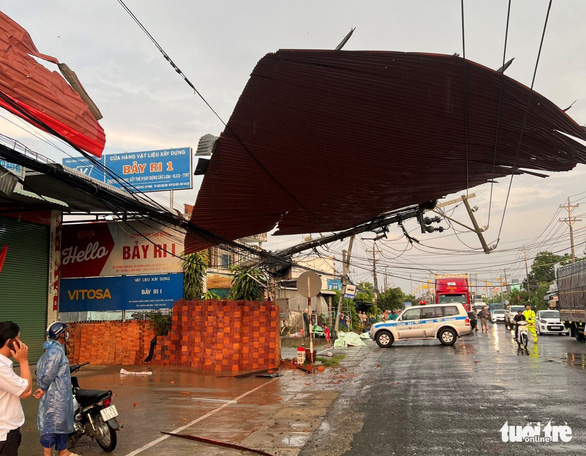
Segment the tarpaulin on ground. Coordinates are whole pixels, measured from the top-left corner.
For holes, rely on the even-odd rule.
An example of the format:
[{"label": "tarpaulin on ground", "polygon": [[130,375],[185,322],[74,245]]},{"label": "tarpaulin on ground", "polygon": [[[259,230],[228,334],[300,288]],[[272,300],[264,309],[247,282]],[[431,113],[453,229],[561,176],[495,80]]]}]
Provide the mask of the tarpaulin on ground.
[{"label": "tarpaulin on ground", "polygon": [[359,335],[353,332],[349,332],[347,333],[343,332],[339,332],[336,340],[334,344],[334,348],[345,348],[351,346],[355,347],[358,346],[364,346],[365,344],[361,339]]}]

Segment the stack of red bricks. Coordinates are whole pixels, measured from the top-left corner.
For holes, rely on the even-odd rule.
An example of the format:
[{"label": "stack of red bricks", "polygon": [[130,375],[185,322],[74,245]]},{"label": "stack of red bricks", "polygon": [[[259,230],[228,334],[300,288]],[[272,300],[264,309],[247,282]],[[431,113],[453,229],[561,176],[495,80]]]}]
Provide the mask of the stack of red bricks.
[{"label": "stack of red bricks", "polygon": [[136,321],[120,322],[96,322],[71,324],[68,346],[69,359],[71,363],[81,363],[89,361],[93,364],[126,365],[132,365],[143,364],[149,350],[150,342],[154,336],[154,331],[149,328],[149,321]]},{"label": "stack of red bricks", "polygon": [[174,304],[172,329],[168,336],[158,338],[154,360],[155,364],[187,366],[214,372],[257,370],[277,368],[280,362],[279,315],[277,306],[271,302],[229,301],[179,301]]}]

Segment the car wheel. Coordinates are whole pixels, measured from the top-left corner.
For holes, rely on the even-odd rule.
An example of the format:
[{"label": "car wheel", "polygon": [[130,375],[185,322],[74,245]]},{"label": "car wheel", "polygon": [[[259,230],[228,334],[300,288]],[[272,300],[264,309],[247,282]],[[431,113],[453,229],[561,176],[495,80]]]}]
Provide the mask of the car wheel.
[{"label": "car wheel", "polygon": [[456,332],[452,329],[447,328],[442,330],[439,332],[438,337],[439,340],[443,345],[450,346],[454,344],[457,338],[457,336]]},{"label": "car wheel", "polygon": [[376,334],[375,339],[376,343],[382,348],[386,348],[391,346],[394,340],[392,335],[390,332],[386,331],[380,331]]}]

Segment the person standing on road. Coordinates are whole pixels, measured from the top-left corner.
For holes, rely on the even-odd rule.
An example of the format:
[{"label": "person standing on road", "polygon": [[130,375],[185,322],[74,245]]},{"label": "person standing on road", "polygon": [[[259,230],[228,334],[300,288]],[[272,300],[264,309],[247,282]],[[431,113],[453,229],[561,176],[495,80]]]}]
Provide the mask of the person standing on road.
[{"label": "person standing on road", "polygon": [[532,334],[534,344],[535,343],[537,343],[537,337],[535,325],[535,320],[536,316],[534,311],[531,308],[530,304],[526,304],[525,309],[526,309],[523,313],[524,317],[527,322],[527,327],[528,331]]},{"label": "person standing on road", "polygon": [[468,313],[468,315],[470,322],[471,329],[477,332],[478,328],[477,327],[477,318],[475,309],[471,309]]},{"label": "person standing on road", "polygon": [[304,337],[309,337],[309,318],[308,309],[306,309],[303,311],[303,315],[304,333]]},{"label": "person standing on road", "polygon": [[[20,399],[29,397],[32,392],[32,377],[28,360],[28,347],[20,339],[20,330],[18,325],[11,321],[0,322],[0,456],[17,456],[21,440],[20,427],[26,422]],[[13,363],[9,358],[12,357],[19,362],[21,377],[13,371]]]},{"label": "person standing on road", "polygon": [[490,315],[489,308],[486,306],[479,312],[478,317],[481,322],[481,328],[482,332],[488,332],[488,320],[490,319]]},{"label": "person standing on road", "polygon": [[67,325],[61,322],[55,322],[49,326],[47,333],[48,339],[42,346],[46,350],[37,363],[37,382],[40,388],[33,394],[37,399],[41,399],[39,407],[38,420],[38,425],[41,436],[40,441],[43,448],[43,456],[50,456],[53,446],[58,452],[59,456],[79,456],[67,450],[68,442],[68,434],[73,432],[73,397],[69,364],[64,347],[68,338]]}]

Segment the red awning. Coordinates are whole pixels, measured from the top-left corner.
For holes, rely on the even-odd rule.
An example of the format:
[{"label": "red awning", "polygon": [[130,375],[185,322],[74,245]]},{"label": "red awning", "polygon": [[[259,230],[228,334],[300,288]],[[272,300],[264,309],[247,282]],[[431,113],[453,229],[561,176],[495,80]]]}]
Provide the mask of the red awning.
[{"label": "red awning", "polygon": [[[39,128],[62,137],[72,144],[100,158],[105,145],[105,134],[95,117],[77,92],[56,72],[52,72],[36,61],[33,56],[58,65],[58,59],[39,53],[28,32],[0,11],[0,106],[19,116]],[[83,91],[80,85],[76,84],[79,90]]]},{"label": "red awning", "polygon": [[[586,163],[586,148],[558,132],[563,132],[586,140],[583,129],[547,99],[501,73],[455,56],[416,53],[357,51],[282,50],[265,56],[256,66],[215,149],[198,195],[191,221],[198,226],[231,240],[271,230],[278,224],[278,234],[289,234],[336,231],[348,228],[386,212],[425,202],[484,183],[498,177],[527,170],[548,171],[569,171],[578,163]],[[186,252],[192,252],[207,247],[209,243],[190,233],[186,240]]]}]

